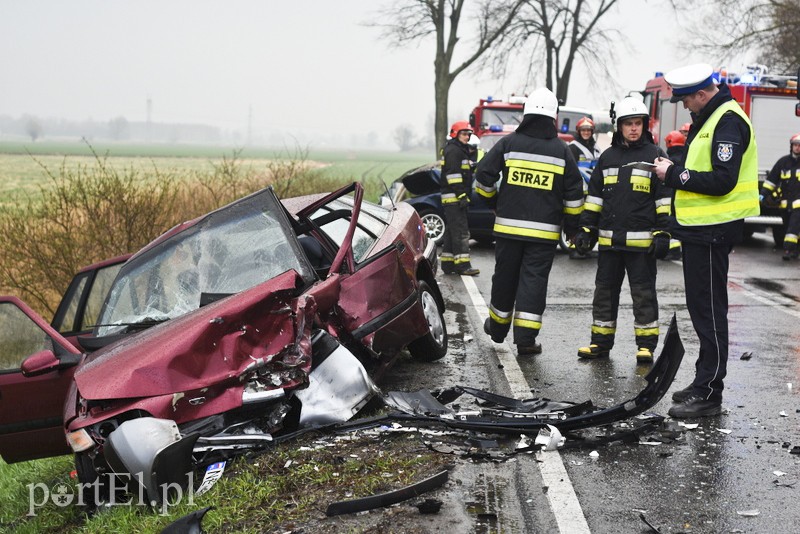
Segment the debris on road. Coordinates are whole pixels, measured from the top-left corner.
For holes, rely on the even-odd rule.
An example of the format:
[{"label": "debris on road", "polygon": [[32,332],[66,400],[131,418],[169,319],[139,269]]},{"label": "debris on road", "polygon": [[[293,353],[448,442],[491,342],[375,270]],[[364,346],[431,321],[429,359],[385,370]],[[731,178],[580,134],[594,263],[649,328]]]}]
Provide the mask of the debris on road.
[{"label": "debris on road", "polygon": [[448,471],[445,470],[429,478],[401,489],[367,497],[346,501],[342,501],[330,504],[326,511],[326,516],[332,516],[349,513],[354,513],[392,505],[410,499],[428,491],[435,489],[445,484],[448,479]]}]

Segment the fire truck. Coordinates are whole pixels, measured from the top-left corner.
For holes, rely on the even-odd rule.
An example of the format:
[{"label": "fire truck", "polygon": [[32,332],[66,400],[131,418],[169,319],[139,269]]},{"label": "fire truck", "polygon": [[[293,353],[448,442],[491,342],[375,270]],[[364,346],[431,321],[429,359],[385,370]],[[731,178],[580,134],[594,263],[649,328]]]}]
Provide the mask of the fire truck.
[{"label": "fire truck", "polygon": [[[491,95],[485,99],[480,99],[479,104],[470,112],[469,121],[474,130],[475,135],[481,138],[485,136],[493,136],[500,137],[516,130],[523,117],[523,110],[527,96],[511,95],[506,101],[494,99]],[[592,113],[585,109],[560,106],[558,113],[558,137],[567,142],[571,142],[576,134],[575,126],[580,118],[586,116],[593,118]]]},{"label": "fire truck", "polygon": [[[749,117],[753,125],[758,151],[759,183],[763,182],[766,175],[778,159],[788,153],[790,137],[800,131],[800,94],[798,90],[798,76],[768,76],[765,66],[748,67],[742,74],[732,73],[723,68],[714,73],[715,81],[727,83],[733,97]],[[667,150],[663,139],[670,131],[679,130],[681,125],[691,121],[689,110],[685,109],[682,103],[669,103],[672,92],[662,73],[656,73],[655,77],[647,82],[642,95],[650,113],[650,129],[662,149]],[[746,236],[771,226],[776,246],[781,246],[784,232],[779,210],[762,207],[761,216],[745,219]]]}]

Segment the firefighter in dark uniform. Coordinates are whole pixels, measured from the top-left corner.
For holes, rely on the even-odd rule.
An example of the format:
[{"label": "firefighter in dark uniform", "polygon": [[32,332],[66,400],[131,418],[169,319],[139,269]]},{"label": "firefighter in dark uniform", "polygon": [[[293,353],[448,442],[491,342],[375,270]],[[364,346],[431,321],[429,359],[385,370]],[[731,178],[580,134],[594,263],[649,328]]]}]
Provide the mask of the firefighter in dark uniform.
[{"label": "firefighter in dark uniform", "polygon": [[627,271],[633,301],[634,329],[638,350],[636,357],[638,363],[651,363],[659,334],[656,286],[656,257],[665,257],[669,250],[671,191],[662,184],[651,171],[626,165],[637,162],[650,161],[665,154],[654,142],[648,128],[648,110],[640,99],[628,97],[621,101],[617,109],[617,127],[610,146],[601,156],[592,174],[580,223],[581,229],[574,239],[579,252],[589,250],[599,241],[599,252],[594,294],[590,346],[578,348],[578,357],[590,359],[607,357],[614,344],[621,287]]},{"label": "firefighter in dark uniform", "polygon": [[763,184],[759,198],[768,205],[779,204],[781,209],[786,210],[783,216],[785,233],[783,244],[783,260],[797,259],[800,254],[798,247],[798,235],[800,235],[800,132],[790,138],[790,153],[780,158],[774,165]]},{"label": "firefighter in dark uniform", "polygon": [[472,276],[478,275],[480,271],[471,265],[469,246],[468,209],[473,177],[473,168],[476,158],[476,148],[468,143],[473,130],[467,121],[458,121],[451,126],[450,137],[443,150],[443,161],[441,175],[441,200],[444,211],[446,226],[443,238],[440,260],[444,274],[458,274]]},{"label": "firefighter in dark uniform", "polygon": [[[680,130],[674,130],[667,134],[664,139],[666,147],[667,156],[674,164],[683,165],[686,151],[686,137],[690,128],[690,123],[685,123]],[[674,238],[670,242],[670,250],[664,260],[680,260],[682,256],[680,246],[680,241]]]},{"label": "firefighter in dark uniform", "polygon": [[721,413],[721,405],[728,354],[728,310],[727,279],[730,251],[743,237],[744,217],[759,215],[757,152],[753,128],[746,114],[732,97],[726,84],[715,85],[711,65],[699,64],[680,68],[667,73],[664,77],[673,90],[672,102],[682,101],[685,108],[690,110],[693,121],[687,142],[688,147],[684,165],[677,165],[664,158],[655,160],[657,177],[675,191],[673,206],[675,221],[672,232],[682,241],[686,304],[700,343],[694,381],[689,386],[673,394],[673,400],[678,403],[669,410],[669,415],[676,418],[709,416]]},{"label": "firefighter in dark uniform", "polygon": [[584,167],[589,169],[593,169],[600,155],[600,151],[596,145],[596,141],[594,137],[595,126],[593,121],[588,117],[583,117],[576,123],[576,130],[579,136],[568,144],[579,167]]},{"label": "firefighter in dark uniform", "polygon": [[512,326],[518,356],[541,353],[541,346],[536,340],[539,333],[545,308],[548,279],[563,224],[566,234],[571,237],[577,229],[578,218],[583,204],[582,179],[571,152],[565,143],[558,139],[555,121],[559,104],[554,94],[546,88],[539,88],[530,95],[525,103],[523,120],[515,132],[500,139],[478,164],[476,174],[476,191],[497,209],[493,233],[496,240],[495,253],[496,263],[493,277],[489,313],[484,329],[495,343],[502,343]]}]

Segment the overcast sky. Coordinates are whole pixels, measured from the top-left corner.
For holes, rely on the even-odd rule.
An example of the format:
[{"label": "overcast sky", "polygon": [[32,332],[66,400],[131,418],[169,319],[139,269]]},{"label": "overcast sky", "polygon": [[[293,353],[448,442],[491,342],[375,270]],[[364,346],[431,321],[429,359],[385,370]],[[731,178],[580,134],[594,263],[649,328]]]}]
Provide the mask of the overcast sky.
[{"label": "overcast sky", "polygon": [[[145,121],[149,98],[153,122],[203,123],[245,133],[251,124],[254,139],[264,139],[274,130],[289,131],[302,138],[330,140],[331,132],[341,136],[341,147],[349,144],[356,134],[375,131],[389,144],[389,132],[399,124],[409,123],[420,136],[432,130],[433,104],[433,42],[425,43],[417,48],[390,49],[378,37],[378,29],[364,26],[386,0],[233,0],[219,1],[189,0],[0,0],[0,71],[2,75],[0,115],[52,117],[104,121],[123,115],[128,121]],[[702,58],[682,57],[674,44],[681,42],[674,15],[640,0],[621,0],[622,8],[605,20],[623,30],[635,45],[632,51],[619,50],[615,71],[624,90],[640,89],[656,70],[666,70]],[[466,73],[457,78],[450,95],[451,120],[465,119],[480,97],[505,98],[510,92],[534,88],[513,87],[514,81],[501,81]],[[607,107],[609,99],[622,97],[589,88],[579,69],[573,74],[568,105],[595,108]]]}]

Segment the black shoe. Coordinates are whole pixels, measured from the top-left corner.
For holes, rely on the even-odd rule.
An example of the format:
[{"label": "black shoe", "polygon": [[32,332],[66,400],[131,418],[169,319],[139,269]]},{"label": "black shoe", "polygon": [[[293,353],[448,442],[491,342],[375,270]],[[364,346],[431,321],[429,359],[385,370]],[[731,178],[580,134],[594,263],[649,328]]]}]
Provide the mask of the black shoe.
[{"label": "black shoe", "polygon": [[683,402],[672,407],[667,413],[674,418],[688,418],[703,417],[719,415],[722,411],[720,400],[706,400],[702,397],[691,393]]},{"label": "black shoe", "polygon": [[785,261],[789,261],[792,259],[792,255],[791,251],[787,250],[785,250],[783,251],[782,260]]},{"label": "black shoe", "polygon": [[533,345],[517,345],[517,353],[520,357],[533,355],[538,354],[542,352],[542,347],[540,343],[534,342]]},{"label": "black shoe", "polygon": [[456,272],[457,274],[465,276],[476,276],[480,274],[480,270],[476,268],[472,267],[466,267],[468,268],[457,269]]},{"label": "black shoe", "polygon": [[504,339],[497,339],[496,337],[492,336],[490,324],[491,319],[487,318],[484,323],[483,329],[486,334],[489,335],[493,342],[498,343],[503,343]]},{"label": "black shoe", "polygon": [[685,402],[688,397],[693,394],[693,386],[692,384],[680,390],[673,393],[672,398],[673,402],[678,403]]},{"label": "black shoe", "polygon": [[604,358],[609,356],[610,350],[602,348],[595,344],[591,344],[587,347],[582,347],[578,349],[578,357],[584,359],[593,359]]},{"label": "black shoe", "polygon": [[456,270],[452,262],[441,262],[441,268],[443,273],[446,274],[455,274]]}]

